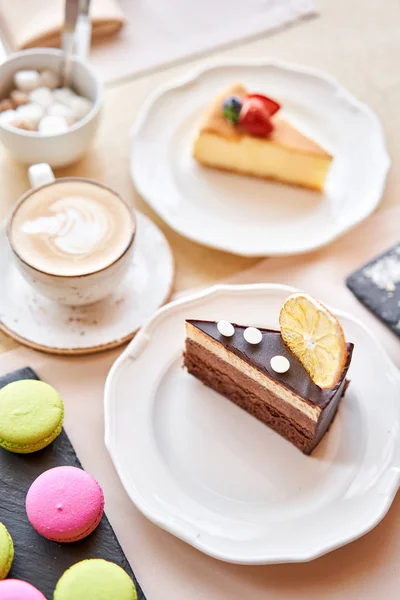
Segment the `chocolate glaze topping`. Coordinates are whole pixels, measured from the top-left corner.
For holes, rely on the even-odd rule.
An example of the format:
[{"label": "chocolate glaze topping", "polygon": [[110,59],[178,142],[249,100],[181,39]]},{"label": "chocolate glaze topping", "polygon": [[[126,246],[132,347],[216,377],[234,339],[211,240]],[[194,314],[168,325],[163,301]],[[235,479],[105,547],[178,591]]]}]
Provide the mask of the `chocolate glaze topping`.
[{"label": "chocolate glaze topping", "polygon": [[[301,363],[290,351],[283,341],[279,331],[257,327],[262,332],[262,341],[256,345],[249,344],[243,337],[243,331],[248,327],[234,324],[235,332],[231,338],[222,336],[218,331],[216,322],[196,320],[188,320],[186,321],[228,349],[240,358],[300,396],[308,403],[325,408],[334,397],[343,380],[346,376],[351,360],[354,344],[347,343],[347,360],[340,379],[334,388],[323,390],[313,382]],[[290,362],[290,369],[284,374],[277,374],[270,366],[270,359],[277,355],[285,356]]]}]

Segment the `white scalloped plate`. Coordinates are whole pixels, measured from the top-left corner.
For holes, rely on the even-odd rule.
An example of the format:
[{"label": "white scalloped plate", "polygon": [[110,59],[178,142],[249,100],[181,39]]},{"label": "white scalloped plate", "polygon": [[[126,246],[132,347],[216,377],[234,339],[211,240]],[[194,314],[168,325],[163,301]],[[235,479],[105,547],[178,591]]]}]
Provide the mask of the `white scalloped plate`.
[{"label": "white scalloped plate", "polygon": [[[328,243],[371,214],[380,201],[390,163],[381,126],[376,115],[327,74],[315,70],[266,59],[257,61],[236,61],[206,67],[161,88],[146,103],[135,125],[132,137],[131,172],[134,183],[140,194],[173,229],[198,243],[246,256],[280,255],[306,252]],[[323,194],[293,187],[217,171],[199,166],[190,154],[200,115],[212,98],[225,87],[234,81],[242,81],[249,89],[263,92],[279,100],[283,106],[282,114],[336,156]]]},{"label": "white scalloped plate", "polygon": [[352,317],[336,311],[345,329],[346,338],[356,344],[349,376],[351,383],[332,427],[311,457],[306,456],[270,429],[195,379],[182,369],[185,318],[220,319],[276,328],[280,306],[292,289],[283,285],[262,284],[250,286],[218,286],[190,298],[167,305],[148,322],[112,367],[105,387],[105,436],[106,444],[125,489],[138,508],[153,522],[207,554],[229,562],[255,564],[308,561],[358,538],[374,527],[387,512],[399,487],[400,460],[399,421],[400,374],[371,333]]}]

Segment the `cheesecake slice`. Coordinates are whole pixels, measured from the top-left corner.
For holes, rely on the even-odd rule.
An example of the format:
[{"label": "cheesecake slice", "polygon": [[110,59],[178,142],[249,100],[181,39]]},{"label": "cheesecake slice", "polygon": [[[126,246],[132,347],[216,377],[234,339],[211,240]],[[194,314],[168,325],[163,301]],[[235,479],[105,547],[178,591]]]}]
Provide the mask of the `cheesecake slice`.
[{"label": "cheesecake slice", "polygon": [[[259,343],[249,343],[246,339],[245,331],[247,327],[235,324],[230,326],[234,331],[233,336],[221,335],[218,322],[197,320],[186,320],[186,342],[184,356],[184,364],[189,372],[202,382],[263,422],[292,443],[305,454],[310,454],[323,437],[333,421],[340,401],[346,390],[348,383],[346,377],[351,361],[353,347],[351,343],[346,344],[344,366],[334,386],[330,389],[323,389],[314,383],[300,361],[294,355],[284,342],[280,331],[258,328]],[[282,368],[282,364],[288,368]]]},{"label": "cheesecake slice", "polygon": [[239,124],[234,124],[224,117],[223,108],[225,99],[229,97],[245,98],[248,92],[241,84],[236,84],[227,89],[214,100],[206,112],[193,146],[193,156],[202,165],[241,174],[264,178],[320,191],[323,190],[325,182],[333,157],[314,141],[302,133],[288,122],[280,117],[279,112],[271,117],[272,131],[264,136],[251,135],[242,130]]}]

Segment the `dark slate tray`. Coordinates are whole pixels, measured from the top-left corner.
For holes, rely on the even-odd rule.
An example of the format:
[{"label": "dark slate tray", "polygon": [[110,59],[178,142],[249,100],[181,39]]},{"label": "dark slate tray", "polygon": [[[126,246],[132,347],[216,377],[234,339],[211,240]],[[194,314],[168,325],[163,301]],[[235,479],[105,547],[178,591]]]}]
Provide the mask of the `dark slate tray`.
[{"label": "dark slate tray", "polygon": [[400,336],[400,285],[397,281],[400,270],[400,242],[382,254],[363,266],[347,278],[346,283],[348,287],[358,299],[362,303],[384,323],[398,336]]},{"label": "dark slate tray", "polygon": [[[103,558],[119,564],[134,580],[140,600],[145,600],[145,596],[139,585],[110,524],[105,514],[96,531],[82,541],[68,544],[59,544],[47,540],[35,532],[26,517],[25,500],[27,492],[34,479],[47,469],[57,466],[69,465],[83,468],[64,429],[55,442],[43,450],[32,454],[14,454],[0,448],[0,521],[6,525],[13,539],[15,547],[15,557],[9,577],[27,581],[35,586],[45,595],[48,600],[52,600],[54,589],[59,578],[73,564],[87,558]],[[0,388],[13,381],[23,379],[39,379],[29,367],[13,372],[0,378]]]}]

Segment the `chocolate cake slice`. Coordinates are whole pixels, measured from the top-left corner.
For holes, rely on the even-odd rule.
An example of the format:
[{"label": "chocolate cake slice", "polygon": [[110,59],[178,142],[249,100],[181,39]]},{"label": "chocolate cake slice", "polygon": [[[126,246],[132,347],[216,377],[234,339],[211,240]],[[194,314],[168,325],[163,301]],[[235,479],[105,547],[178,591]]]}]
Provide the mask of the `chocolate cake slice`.
[{"label": "chocolate cake slice", "polygon": [[[230,337],[221,334],[216,322],[196,320],[186,320],[186,344],[184,356],[184,364],[189,372],[205,384],[230,400],[269,426],[292,443],[305,454],[310,454],[323,437],[335,417],[340,399],[344,394],[348,384],[346,376],[351,360],[354,344],[347,343],[347,358],[339,380],[332,389],[322,389],[312,381],[306,370],[285,344],[279,331],[258,328],[260,339],[259,343],[249,343],[245,338],[244,333],[247,327],[233,324],[234,333]],[[271,360],[278,356],[280,361],[290,365],[286,372],[280,373],[271,367]]]}]

